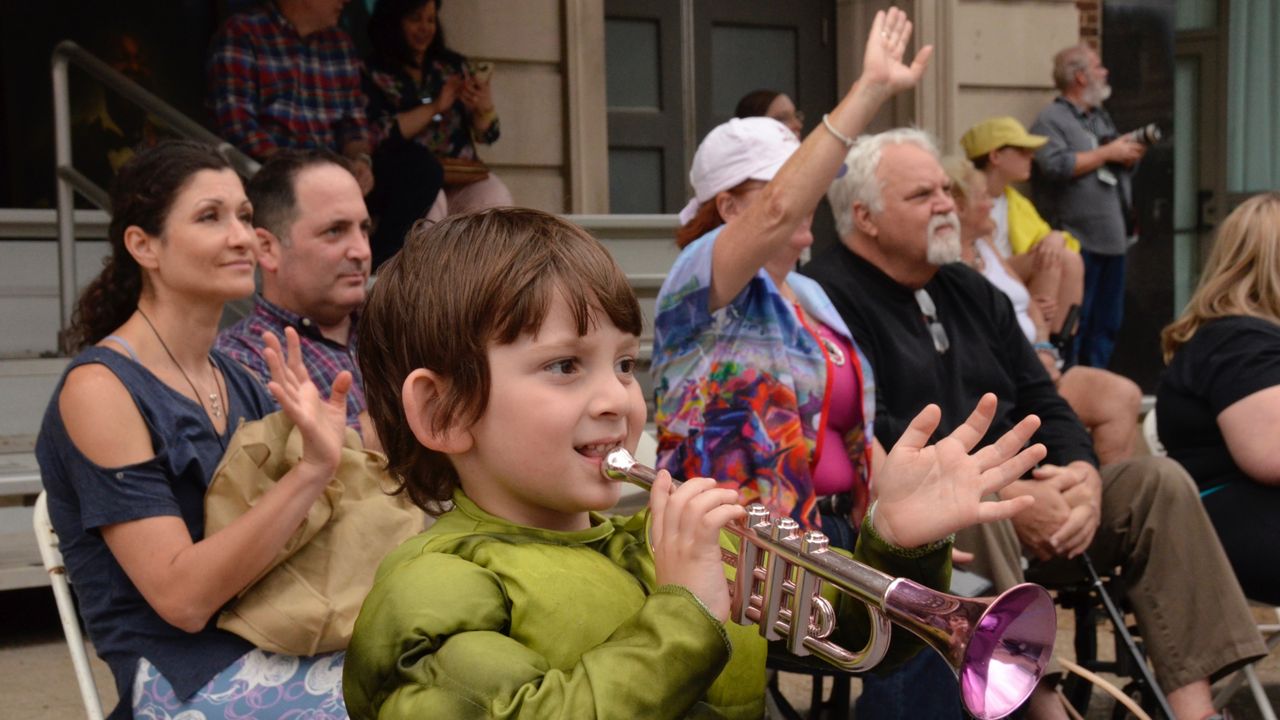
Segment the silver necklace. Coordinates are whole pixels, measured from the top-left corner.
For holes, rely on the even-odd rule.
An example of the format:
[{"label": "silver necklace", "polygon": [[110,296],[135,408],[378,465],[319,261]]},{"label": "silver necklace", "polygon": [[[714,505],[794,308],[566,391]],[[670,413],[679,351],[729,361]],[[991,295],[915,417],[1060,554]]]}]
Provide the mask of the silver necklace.
[{"label": "silver necklace", "polygon": [[137,312],[147,324],[171,361],[181,374],[192,390],[198,403],[209,415],[216,419],[222,418],[224,411],[221,386],[219,382],[217,369],[211,356],[207,358],[214,377],[215,392],[208,393],[209,406],[206,407],[200,392],[190,377],[178,362],[152,322],[142,309],[138,307]]}]

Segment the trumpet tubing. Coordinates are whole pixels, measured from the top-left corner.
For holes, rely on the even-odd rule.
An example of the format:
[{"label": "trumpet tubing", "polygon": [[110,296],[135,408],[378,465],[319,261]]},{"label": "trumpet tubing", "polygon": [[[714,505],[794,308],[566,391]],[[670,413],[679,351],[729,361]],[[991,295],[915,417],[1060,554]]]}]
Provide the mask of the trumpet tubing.
[{"label": "trumpet tubing", "polygon": [[[1056,632],[1056,613],[1047,591],[1035,584],[1019,584],[991,600],[977,600],[945,594],[904,578],[895,578],[829,549],[827,537],[817,531],[803,532],[792,518],[773,518],[762,504],[748,506],[746,520],[726,528],[741,539],[738,553],[721,550],[725,563],[736,569],[730,585],[731,617],[737,624],[756,624],[767,640],[784,642],[788,651],[801,656],[814,655],[845,671],[858,672],[876,666],[887,652],[892,623],[904,627],[941,654],[958,676],[965,709],[981,720],[995,720],[1011,713],[1025,701],[1041,677],[1051,655]],[[871,626],[865,647],[852,651],[828,639],[836,628],[836,609],[820,592],[825,584],[868,605]],[[656,471],[635,461],[628,451],[618,448],[605,457],[601,472],[610,479],[631,482],[649,490],[656,477]]]}]

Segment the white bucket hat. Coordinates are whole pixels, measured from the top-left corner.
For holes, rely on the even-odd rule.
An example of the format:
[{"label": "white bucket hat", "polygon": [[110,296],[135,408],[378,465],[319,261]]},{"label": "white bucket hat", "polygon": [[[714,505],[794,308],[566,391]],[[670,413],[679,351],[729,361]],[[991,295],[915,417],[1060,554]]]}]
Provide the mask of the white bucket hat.
[{"label": "white bucket hat", "polygon": [[689,177],[696,196],[681,210],[679,217],[682,225],[690,221],[700,206],[721,192],[735,187],[748,180],[769,181],[799,146],[799,142],[792,131],[780,122],[768,117],[733,118],[714,128],[700,144],[694,156]]}]

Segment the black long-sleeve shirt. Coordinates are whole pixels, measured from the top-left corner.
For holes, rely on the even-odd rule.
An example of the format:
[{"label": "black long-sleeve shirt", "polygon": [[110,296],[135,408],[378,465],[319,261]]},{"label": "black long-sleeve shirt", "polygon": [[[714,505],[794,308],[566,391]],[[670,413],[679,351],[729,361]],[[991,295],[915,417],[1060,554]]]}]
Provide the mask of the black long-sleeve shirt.
[{"label": "black long-sleeve shirt", "polygon": [[876,388],[875,435],[886,449],[891,448],[917,413],[932,401],[942,408],[942,419],[933,440],[944,437],[963,423],[985,392],[995,393],[999,401],[996,415],[982,445],[992,442],[1029,414],[1037,414],[1043,423],[1033,439],[1046,445],[1048,463],[1064,465],[1080,459],[1098,465],[1089,434],[1060,395],[1020,329],[1009,300],[977,272],[959,263],[943,266],[925,286],[936,307],[938,320],[945,329],[951,346],[946,353],[939,354],[911,288],[903,286],[841,244],[822,252],[801,270],[822,285],[872,366]]}]

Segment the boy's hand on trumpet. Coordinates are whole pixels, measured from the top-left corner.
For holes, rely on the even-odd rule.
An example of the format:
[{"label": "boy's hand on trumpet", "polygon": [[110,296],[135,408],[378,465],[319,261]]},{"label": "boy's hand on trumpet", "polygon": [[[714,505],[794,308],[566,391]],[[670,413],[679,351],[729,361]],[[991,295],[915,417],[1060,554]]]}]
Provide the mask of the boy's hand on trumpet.
[{"label": "boy's hand on trumpet", "polygon": [[983,501],[984,497],[992,494],[1026,474],[1047,453],[1042,443],[1023,448],[1040,425],[1038,417],[1028,416],[996,441],[975,452],[969,452],[982,440],[995,414],[996,396],[986,393],[964,424],[934,445],[926,445],[942,416],[937,405],[929,405],[916,416],[891,451],[875,478],[876,506],[873,523],[877,532],[886,540],[900,547],[916,547],[933,542],[971,525],[1009,518],[1034,503],[1028,495],[1000,501]]},{"label": "boy's hand on trumpet", "polygon": [[662,585],[674,584],[684,586],[697,597],[715,618],[723,622],[729,618],[730,600],[719,544],[720,532],[729,523],[746,515],[745,509],[738,504],[738,494],[735,490],[716,487],[715,481],[705,478],[693,478],[676,487],[667,471],[660,471],[653,485],[650,498],[651,520],[650,539],[653,547],[657,584]]}]

